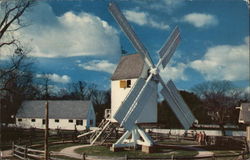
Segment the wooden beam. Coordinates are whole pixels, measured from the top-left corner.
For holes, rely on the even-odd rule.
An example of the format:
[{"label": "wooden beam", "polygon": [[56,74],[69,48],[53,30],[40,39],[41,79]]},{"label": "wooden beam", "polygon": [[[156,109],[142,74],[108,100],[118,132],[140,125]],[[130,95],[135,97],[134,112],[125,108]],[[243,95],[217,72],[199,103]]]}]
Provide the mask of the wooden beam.
[{"label": "wooden beam", "polygon": [[44,157],[45,160],[48,160],[49,159],[48,155],[49,157],[48,144],[48,133],[49,119],[48,117],[49,113],[49,107],[48,100],[45,104],[45,137],[44,148],[45,152]]}]

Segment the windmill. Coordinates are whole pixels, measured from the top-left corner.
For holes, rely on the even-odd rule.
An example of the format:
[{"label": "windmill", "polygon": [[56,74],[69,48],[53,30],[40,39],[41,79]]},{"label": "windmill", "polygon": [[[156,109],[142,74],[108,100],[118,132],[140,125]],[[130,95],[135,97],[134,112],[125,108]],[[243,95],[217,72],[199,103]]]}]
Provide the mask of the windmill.
[{"label": "windmill", "polygon": [[147,65],[149,69],[146,77],[140,76],[142,77],[138,78],[133,86],[122,102],[121,102],[119,107],[116,107],[115,112],[112,116],[120,125],[126,129],[126,131],[115,144],[111,147],[116,148],[139,145],[146,146],[153,146],[153,141],[149,135],[137,125],[137,121],[145,108],[150,101],[150,99],[157,90],[156,86],[160,83],[162,86],[160,93],[168,103],[170,107],[175,114],[182,125],[186,130],[190,128],[195,120],[195,118],[190,110],[184,101],[176,88],[174,84],[171,80],[165,83],[159,73],[160,72],[159,68],[161,64],[163,68],[165,68],[176,49],[178,44],[180,40],[180,32],[178,27],[175,28],[162,48],[160,49],[159,54],[160,59],[156,65],[153,63],[147,50],[144,46],[140,41],[122,13],[118,7],[115,3],[109,3],[109,10],[112,15],[116,21],[119,25],[143,60]]}]

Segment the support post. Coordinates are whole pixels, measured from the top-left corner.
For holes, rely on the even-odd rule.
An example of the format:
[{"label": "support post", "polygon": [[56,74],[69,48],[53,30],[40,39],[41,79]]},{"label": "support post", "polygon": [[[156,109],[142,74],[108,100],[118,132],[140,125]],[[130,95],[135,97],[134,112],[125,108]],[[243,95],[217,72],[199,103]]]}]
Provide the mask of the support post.
[{"label": "support post", "polygon": [[45,160],[48,160],[48,156],[49,154],[48,151],[49,153],[48,148],[48,132],[49,118],[48,120],[49,110],[48,112],[49,108],[48,110],[49,107],[48,100],[45,105],[45,135],[44,150],[45,150],[44,157]]}]

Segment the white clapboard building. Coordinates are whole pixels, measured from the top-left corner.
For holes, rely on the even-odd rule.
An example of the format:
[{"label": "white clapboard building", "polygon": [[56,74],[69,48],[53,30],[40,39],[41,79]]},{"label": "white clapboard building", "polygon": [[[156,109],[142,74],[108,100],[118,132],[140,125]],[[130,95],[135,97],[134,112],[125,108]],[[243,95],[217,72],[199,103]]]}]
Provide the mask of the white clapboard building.
[{"label": "white clapboard building", "polygon": [[246,125],[246,135],[249,146],[250,148],[250,103],[243,103],[240,105],[241,106],[236,108],[240,109],[239,116],[239,123],[242,123]]},{"label": "white clapboard building", "polygon": [[[146,79],[148,75],[149,67],[145,62],[143,58],[140,54],[127,54],[129,55],[122,56],[119,63],[118,64],[116,69],[112,76],[111,80],[111,120],[112,122],[116,122],[115,118],[114,120],[114,115],[128,95],[130,91],[134,86],[136,82],[139,78],[144,78]],[[156,123],[157,121],[157,83],[153,80],[150,81],[152,87],[156,88],[155,89],[151,91],[154,92],[150,98],[144,109],[140,115],[136,122],[139,123]]]},{"label": "white clapboard building", "polygon": [[[53,129],[74,130],[75,128],[78,130],[83,130],[90,127],[94,127],[96,124],[96,118],[94,109],[91,101],[73,100],[48,100],[49,108],[49,129]],[[46,100],[31,100],[29,101],[24,101],[18,111],[16,115],[16,126],[23,128],[31,128],[31,127],[35,128],[44,129],[45,127],[45,108]]]}]

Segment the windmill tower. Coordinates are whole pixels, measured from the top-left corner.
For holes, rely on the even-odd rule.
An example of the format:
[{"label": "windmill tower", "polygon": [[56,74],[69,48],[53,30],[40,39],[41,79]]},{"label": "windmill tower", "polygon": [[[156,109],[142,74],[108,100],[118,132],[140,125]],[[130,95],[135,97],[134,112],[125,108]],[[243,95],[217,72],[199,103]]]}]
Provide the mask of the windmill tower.
[{"label": "windmill tower", "polygon": [[[111,81],[111,122],[117,122],[117,121],[114,117],[115,113],[117,112],[124,101],[139,79],[146,79],[148,75],[148,70],[151,68],[144,61],[143,57],[138,53],[136,54],[122,56],[119,63],[118,64],[116,69],[112,76]],[[142,111],[142,112],[136,121],[136,123],[156,123],[157,121],[157,82],[151,79],[150,84],[153,88],[151,97],[149,97],[149,100]]]},{"label": "windmill tower", "polygon": [[112,77],[111,88],[111,96],[112,100],[111,109],[111,121],[119,123],[121,127],[125,127],[126,131],[122,137],[111,147],[114,149],[124,147],[140,145],[145,146],[153,146],[153,141],[149,135],[136,124],[141,123],[145,123],[156,122],[157,118],[157,87],[160,82],[162,86],[161,94],[168,103],[170,107],[175,114],[182,125],[185,129],[189,129],[195,120],[195,118],[176,88],[174,84],[170,79],[166,85],[159,73],[159,67],[161,64],[163,68],[165,68],[173,54],[180,40],[180,33],[178,27],[174,29],[167,41],[159,51],[159,56],[160,58],[156,66],[152,61],[147,50],[140,41],[122,13],[115,3],[109,3],[109,10],[138,53],[138,54],[126,56],[122,57],[115,72]]}]

